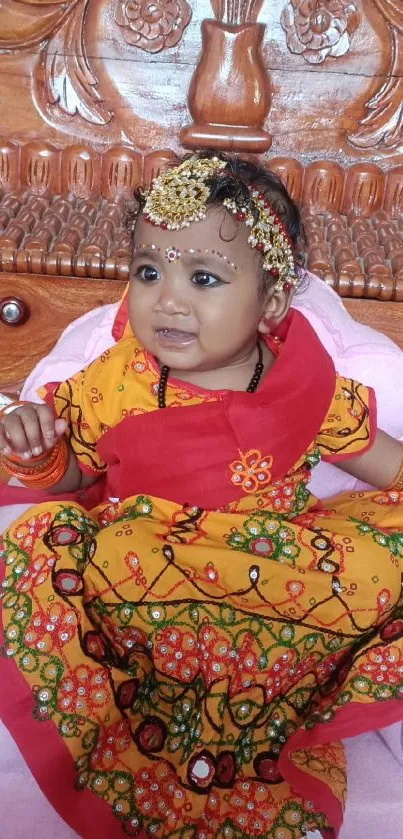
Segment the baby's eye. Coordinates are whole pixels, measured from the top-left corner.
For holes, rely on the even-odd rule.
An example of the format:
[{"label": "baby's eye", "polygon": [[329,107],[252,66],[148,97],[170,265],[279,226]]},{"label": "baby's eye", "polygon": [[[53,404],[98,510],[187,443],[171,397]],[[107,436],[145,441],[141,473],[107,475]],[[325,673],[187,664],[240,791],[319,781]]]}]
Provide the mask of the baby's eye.
[{"label": "baby's eye", "polygon": [[203,271],[198,271],[192,276],[191,281],[196,286],[203,288],[207,288],[216,286],[220,285],[224,282],[218,278],[214,275],[209,272]]},{"label": "baby's eye", "polygon": [[151,265],[142,265],[135,271],[135,276],[145,283],[152,283],[158,280],[160,277],[159,271],[155,267]]}]

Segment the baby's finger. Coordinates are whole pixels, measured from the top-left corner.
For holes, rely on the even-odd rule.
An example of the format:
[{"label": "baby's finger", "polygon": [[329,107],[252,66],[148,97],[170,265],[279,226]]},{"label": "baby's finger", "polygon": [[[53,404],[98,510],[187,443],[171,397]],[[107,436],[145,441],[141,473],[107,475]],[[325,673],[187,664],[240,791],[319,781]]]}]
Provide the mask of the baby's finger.
[{"label": "baby's finger", "polygon": [[57,418],[55,422],[55,431],[56,435],[58,438],[64,435],[65,434],[68,427],[68,424],[66,420],[61,418]]},{"label": "baby's finger", "polygon": [[12,451],[7,438],[4,426],[0,423],[0,452],[5,455],[11,454],[11,450]]},{"label": "baby's finger", "polygon": [[51,448],[56,443],[55,420],[54,415],[50,407],[44,404],[37,406],[37,411],[42,437],[44,442],[45,448]]},{"label": "baby's finger", "polygon": [[42,450],[41,428],[38,414],[36,408],[25,407],[23,411],[18,415],[21,420],[28,443],[28,447],[31,454],[35,456],[41,454]]},{"label": "baby's finger", "polygon": [[[19,413],[15,411],[7,417],[3,427],[5,428],[5,433],[8,440],[8,444],[12,451],[17,454],[26,459],[32,457],[31,447],[26,434],[25,426]],[[35,412],[32,412],[34,415],[34,422],[37,421]],[[29,413],[32,423],[31,410]]]}]

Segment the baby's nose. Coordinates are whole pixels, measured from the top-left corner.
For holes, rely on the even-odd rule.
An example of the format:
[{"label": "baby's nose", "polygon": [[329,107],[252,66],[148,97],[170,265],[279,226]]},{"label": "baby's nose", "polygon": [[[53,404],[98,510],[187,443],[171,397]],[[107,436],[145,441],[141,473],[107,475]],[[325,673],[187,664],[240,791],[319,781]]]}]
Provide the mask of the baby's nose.
[{"label": "baby's nose", "polygon": [[182,282],[173,282],[165,283],[161,288],[159,303],[160,309],[168,314],[188,314],[190,309],[189,303]]}]

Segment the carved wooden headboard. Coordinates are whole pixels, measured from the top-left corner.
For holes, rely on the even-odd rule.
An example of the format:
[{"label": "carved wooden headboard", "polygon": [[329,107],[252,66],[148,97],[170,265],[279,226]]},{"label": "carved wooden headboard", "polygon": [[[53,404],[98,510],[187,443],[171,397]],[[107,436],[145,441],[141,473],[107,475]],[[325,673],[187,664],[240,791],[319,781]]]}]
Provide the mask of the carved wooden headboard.
[{"label": "carved wooden headboard", "polygon": [[345,297],[353,316],[378,326],[403,344],[403,125],[403,0],[209,0],[114,0],[4,0],[0,5],[0,99],[1,103],[0,186],[0,390],[16,391],[34,363],[51,348],[66,323],[92,307],[119,298],[129,273],[130,243],[122,226],[123,209],[135,185],[148,182],[174,154],[204,146],[259,155],[262,161],[279,173],[302,208],[308,240],[308,266]]}]

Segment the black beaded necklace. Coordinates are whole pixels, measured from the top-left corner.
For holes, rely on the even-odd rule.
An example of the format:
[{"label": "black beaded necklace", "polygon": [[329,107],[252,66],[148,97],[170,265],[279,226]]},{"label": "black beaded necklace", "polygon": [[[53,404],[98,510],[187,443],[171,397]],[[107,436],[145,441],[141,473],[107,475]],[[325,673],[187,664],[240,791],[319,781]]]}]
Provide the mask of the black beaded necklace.
[{"label": "black beaded necklace", "polygon": [[[263,351],[261,343],[257,342],[258,360],[255,366],[254,372],[250,381],[245,391],[251,393],[255,392],[258,386],[264,369],[263,356]],[[161,368],[157,392],[158,408],[166,408],[166,392],[167,384],[170,372],[170,368],[164,364]]]}]

